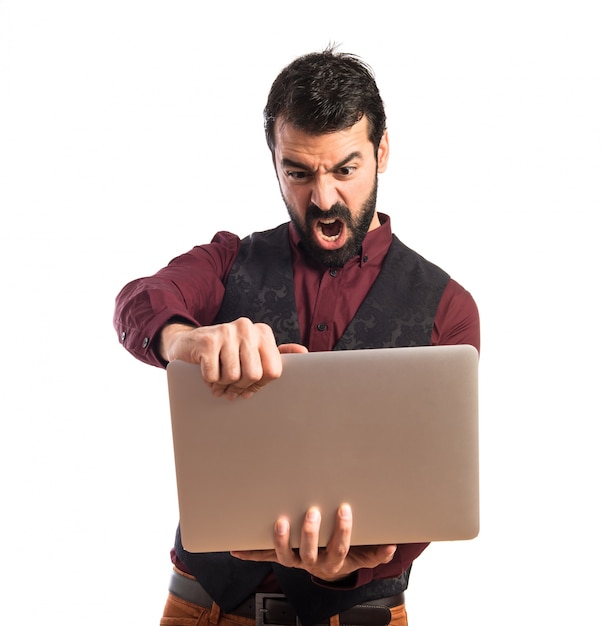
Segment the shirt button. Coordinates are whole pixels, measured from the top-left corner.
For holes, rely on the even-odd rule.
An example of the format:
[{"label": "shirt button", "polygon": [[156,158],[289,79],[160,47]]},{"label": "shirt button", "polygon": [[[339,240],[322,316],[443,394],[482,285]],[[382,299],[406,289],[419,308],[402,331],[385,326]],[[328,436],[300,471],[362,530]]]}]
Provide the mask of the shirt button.
[{"label": "shirt button", "polygon": [[124,343],[126,339],[126,335],[127,336],[125,331],[122,331],[121,335],[121,339],[122,343]]},{"label": "shirt button", "polygon": [[338,272],[337,271],[336,269],[330,269],[330,273],[329,271],[331,277],[336,277]]},{"label": "shirt button", "polygon": [[316,327],[318,331],[322,332],[326,330],[327,330],[327,324],[323,323],[319,323]]},{"label": "shirt button", "polygon": [[150,338],[146,337],[143,339],[142,346],[143,348],[147,348],[147,347],[149,344],[149,339]]}]

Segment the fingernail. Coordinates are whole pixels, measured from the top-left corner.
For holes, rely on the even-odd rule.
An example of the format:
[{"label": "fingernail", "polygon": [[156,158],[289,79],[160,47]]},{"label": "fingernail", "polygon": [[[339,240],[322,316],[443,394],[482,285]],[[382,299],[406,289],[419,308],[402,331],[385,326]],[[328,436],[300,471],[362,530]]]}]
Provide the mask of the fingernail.
[{"label": "fingernail", "polygon": [[285,535],[287,531],[287,524],[286,520],[280,519],[276,522],[275,526],[275,530],[277,534],[281,535]]},{"label": "fingernail", "polygon": [[347,504],[343,504],[340,508],[340,517],[343,519],[347,519],[347,520],[352,518],[352,514],[351,507]]},{"label": "fingernail", "polygon": [[319,520],[320,514],[319,516],[319,511],[315,508],[311,508],[307,513],[307,520],[311,522],[315,522]]}]

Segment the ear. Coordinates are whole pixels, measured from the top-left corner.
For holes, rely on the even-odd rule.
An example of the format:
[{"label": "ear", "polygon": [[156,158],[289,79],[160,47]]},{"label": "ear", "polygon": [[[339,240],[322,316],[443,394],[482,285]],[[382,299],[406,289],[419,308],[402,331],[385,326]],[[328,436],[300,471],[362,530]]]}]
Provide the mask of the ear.
[{"label": "ear", "polygon": [[382,173],[386,170],[388,162],[389,154],[389,140],[388,131],[387,128],[384,132],[377,150],[377,169],[378,173]]}]

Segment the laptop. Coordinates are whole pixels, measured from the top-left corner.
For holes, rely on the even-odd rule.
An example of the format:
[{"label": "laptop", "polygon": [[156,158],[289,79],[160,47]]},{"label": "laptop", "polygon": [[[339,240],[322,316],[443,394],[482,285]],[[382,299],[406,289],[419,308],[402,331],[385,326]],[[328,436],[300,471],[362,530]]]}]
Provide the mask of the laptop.
[{"label": "laptop", "polygon": [[201,378],[199,366],[179,361],[169,363],[167,373],[182,544],[190,552],[272,549],[274,521],[284,514],[290,521],[292,547],[298,548],[302,518],[311,504],[319,507],[322,516],[320,545],[325,547],[332,533],[336,510],[344,502],[351,504],[353,519],[351,545],[367,545],[462,540],[475,538],[479,531],[478,423],[478,352],[470,345],[459,345],[323,352],[283,355],[283,375],[248,399],[215,398]]}]

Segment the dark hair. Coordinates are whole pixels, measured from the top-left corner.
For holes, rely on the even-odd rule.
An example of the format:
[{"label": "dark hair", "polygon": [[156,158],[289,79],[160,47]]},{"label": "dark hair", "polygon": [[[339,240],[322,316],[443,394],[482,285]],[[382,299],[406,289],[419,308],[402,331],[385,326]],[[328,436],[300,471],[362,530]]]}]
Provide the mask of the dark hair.
[{"label": "dark hair", "polygon": [[385,110],[372,69],[355,55],[336,52],[333,45],[320,52],[312,53],[299,57],[283,69],[272,84],[264,111],[265,134],[268,145],[273,155],[275,148],[275,123],[277,119],[292,125],[297,129],[310,134],[320,134],[333,132],[350,128],[366,115],[368,122],[369,139],[373,143],[376,154],[386,126]]}]

